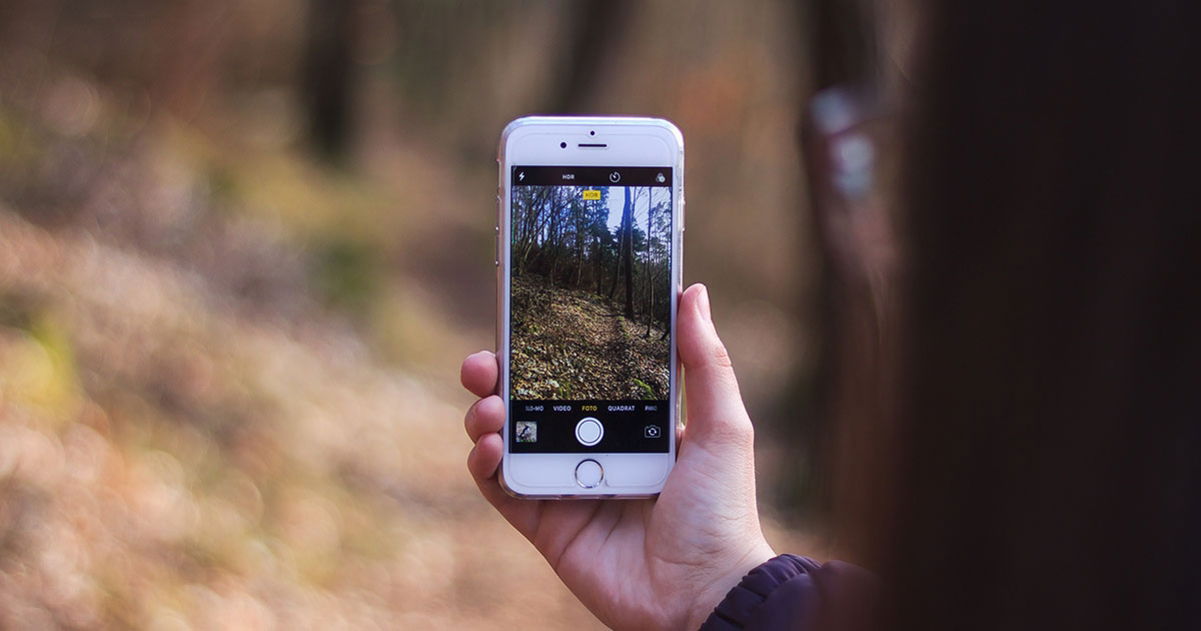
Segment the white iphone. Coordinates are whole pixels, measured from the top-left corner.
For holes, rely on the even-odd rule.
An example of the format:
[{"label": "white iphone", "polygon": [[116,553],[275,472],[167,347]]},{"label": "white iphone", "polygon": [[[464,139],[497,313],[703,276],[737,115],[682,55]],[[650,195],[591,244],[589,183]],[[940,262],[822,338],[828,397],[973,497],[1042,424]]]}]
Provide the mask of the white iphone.
[{"label": "white iphone", "polygon": [[663,119],[606,117],[527,117],[515,120],[504,129],[499,146],[499,217],[497,227],[499,388],[507,410],[500,480],[507,492],[521,498],[645,498],[659,493],[675,461],[678,400],[675,324],[681,277],[683,218],[683,138],[675,125]]}]

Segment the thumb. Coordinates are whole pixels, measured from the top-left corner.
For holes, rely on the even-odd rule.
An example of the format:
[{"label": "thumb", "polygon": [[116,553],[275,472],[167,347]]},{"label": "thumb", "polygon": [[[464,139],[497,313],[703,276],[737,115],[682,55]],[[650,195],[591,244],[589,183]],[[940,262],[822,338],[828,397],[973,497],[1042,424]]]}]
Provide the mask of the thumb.
[{"label": "thumb", "polygon": [[752,426],[742,401],[737,381],[729,355],[717,334],[711,315],[708,292],[704,285],[697,284],[690,287],[682,294],[678,310],[678,351],[684,369],[687,412],[686,436],[689,440],[716,441],[734,446],[749,446],[753,441]]}]

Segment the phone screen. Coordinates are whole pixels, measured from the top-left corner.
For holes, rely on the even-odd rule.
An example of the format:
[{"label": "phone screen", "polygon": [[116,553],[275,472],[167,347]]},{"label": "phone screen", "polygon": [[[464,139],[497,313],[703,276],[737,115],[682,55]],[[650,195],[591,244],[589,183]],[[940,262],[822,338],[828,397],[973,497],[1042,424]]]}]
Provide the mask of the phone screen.
[{"label": "phone screen", "polygon": [[672,255],[672,169],[668,167],[601,167],[513,166],[511,171],[509,362],[509,446],[511,453],[660,453],[669,451],[671,379]]}]

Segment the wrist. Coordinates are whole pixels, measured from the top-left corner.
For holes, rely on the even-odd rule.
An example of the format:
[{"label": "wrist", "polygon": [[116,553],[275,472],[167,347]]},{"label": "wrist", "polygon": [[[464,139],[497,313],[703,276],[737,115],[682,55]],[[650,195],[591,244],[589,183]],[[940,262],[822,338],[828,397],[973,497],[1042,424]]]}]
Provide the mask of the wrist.
[{"label": "wrist", "polygon": [[689,607],[685,629],[692,630],[699,629],[715,608],[726,596],[749,572],[777,555],[765,540],[760,539],[755,545],[750,547],[744,554],[723,573],[710,582],[708,586],[699,591]]}]

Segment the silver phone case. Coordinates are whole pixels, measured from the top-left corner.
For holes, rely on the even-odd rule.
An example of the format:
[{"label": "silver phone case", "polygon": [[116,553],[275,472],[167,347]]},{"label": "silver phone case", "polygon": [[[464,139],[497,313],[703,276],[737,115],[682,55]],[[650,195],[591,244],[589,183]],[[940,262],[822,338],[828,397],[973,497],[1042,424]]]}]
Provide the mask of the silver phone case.
[{"label": "silver phone case", "polygon": [[599,128],[618,126],[638,127],[651,126],[668,130],[676,143],[676,159],[673,168],[673,179],[671,281],[676,297],[671,309],[671,354],[669,402],[669,420],[674,431],[669,432],[669,455],[673,463],[676,456],[681,403],[676,332],[678,299],[682,289],[683,236],[685,229],[684,162],[684,147],[683,136],[678,127],[666,119],[642,117],[527,116],[513,120],[505,128],[500,137],[497,156],[498,170],[497,218],[495,247],[497,312],[496,344],[499,367],[498,393],[504,404],[505,420],[502,432],[503,454],[497,477],[501,487],[511,496],[522,499],[643,499],[657,496],[662,487],[650,493],[626,493],[596,492],[580,487],[578,491],[565,491],[553,493],[520,493],[506,481],[504,463],[510,457],[509,342],[510,317],[509,308],[509,251],[510,231],[508,207],[510,202],[510,175],[506,159],[506,148],[510,137],[516,130],[530,126],[561,125],[565,124]]}]

